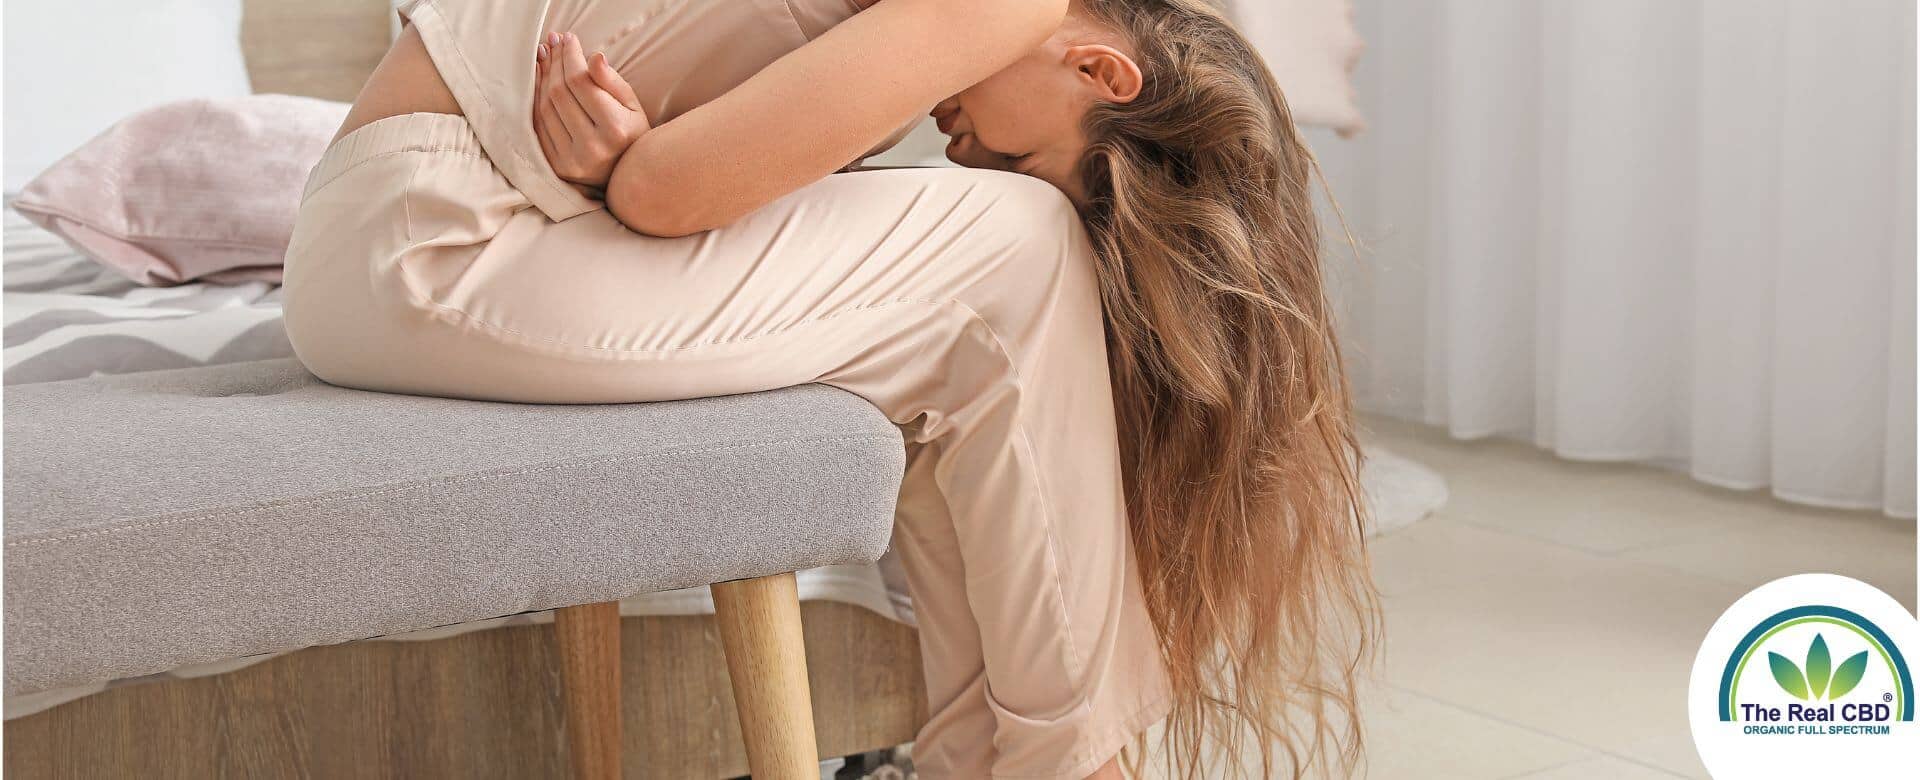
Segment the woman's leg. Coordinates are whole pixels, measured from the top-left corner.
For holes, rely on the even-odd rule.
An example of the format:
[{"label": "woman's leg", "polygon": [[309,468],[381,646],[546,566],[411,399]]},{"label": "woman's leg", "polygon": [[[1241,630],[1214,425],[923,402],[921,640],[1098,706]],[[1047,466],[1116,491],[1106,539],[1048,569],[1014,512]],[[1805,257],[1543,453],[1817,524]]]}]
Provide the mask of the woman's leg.
[{"label": "woman's leg", "polygon": [[981,632],[966,601],[964,587],[954,586],[966,580],[960,546],[946,501],[933,476],[938,460],[926,445],[912,445],[910,449],[897,505],[893,544],[909,582],[919,634],[930,719],[919,732],[914,751],[916,766],[928,777],[989,777],[994,759],[995,717],[986,704],[986,681]]},{"label": "woman's leg", "polygon": [[[1067,201],[1041,182],[995,171],[893,171],[832,176],[726,228],[680,240],[633,235],[600,211],[555,224],[527,206],[482,158],[428,153],[405,173],[404,233],[407,249],[305,278],[299,301],[289,300],[289,326],[303,360],[328,381],[380,390],[531,402],[622,402],[746,392],[819,381],[855,392],[907,428],[913,449],[895,534],[919,615],[932,717],[915,748],[928,778],[993,776],[1084,778],[1166,711],[1166,684],[1128,543],[1099,302],[1087,241]],[[359,195],[350,189],[330,195],[344,209]]]}]

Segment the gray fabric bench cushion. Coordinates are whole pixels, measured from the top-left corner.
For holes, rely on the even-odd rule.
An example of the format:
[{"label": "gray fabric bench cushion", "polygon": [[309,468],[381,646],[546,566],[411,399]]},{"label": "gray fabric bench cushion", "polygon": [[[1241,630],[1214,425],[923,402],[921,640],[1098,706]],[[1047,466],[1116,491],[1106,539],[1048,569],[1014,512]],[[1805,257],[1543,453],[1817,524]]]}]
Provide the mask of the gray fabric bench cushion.
[{"label": "gray fabric bench cushion", "polygon": [[500,404],[363,392],[325,385],[291,359],[11,387],[5,395],[5,654],[7,694],[157,672],[185,665],[832,564],[873,562],[887,546],[905,451],[898,430],[861,398],[824,386],[671,403],[586,406]]}]

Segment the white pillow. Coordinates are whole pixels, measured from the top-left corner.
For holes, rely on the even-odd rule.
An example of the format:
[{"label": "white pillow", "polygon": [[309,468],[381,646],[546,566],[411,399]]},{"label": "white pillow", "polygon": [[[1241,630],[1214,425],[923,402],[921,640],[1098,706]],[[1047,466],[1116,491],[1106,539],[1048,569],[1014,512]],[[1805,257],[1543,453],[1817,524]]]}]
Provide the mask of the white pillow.
[{"label": "white pillow", "polygon": [[1229,15],[1267,62],[1285,94],[1297,125],[1332,127],[1344,137],[1361,131],[1366,123],[1359,109],[1350,76],[1365,45],[1354,26],[1351,0],[1233,0],[1227,4]]},{"label": "white pillow", "polygon": [[44,169],[119,120],[148,107],[188,97],[234,97],[252,93],[240,44],[241,0],[6,0],[4,53],[4,189],[11,195]]}]

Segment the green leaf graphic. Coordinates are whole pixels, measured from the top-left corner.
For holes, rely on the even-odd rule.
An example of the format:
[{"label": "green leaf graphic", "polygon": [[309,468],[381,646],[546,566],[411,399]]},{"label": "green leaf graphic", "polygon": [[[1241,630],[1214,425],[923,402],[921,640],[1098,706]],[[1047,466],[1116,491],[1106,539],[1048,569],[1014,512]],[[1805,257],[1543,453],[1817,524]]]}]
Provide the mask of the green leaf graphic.
[{"label": "green leaf graphic", "polygon": [[1805,681],[1800,671],[1791,661],[1777,653],[1769,652],[1769,660],[1773,676],[1782,689],[1797,698],[1804,700],[1808,698]]},{"label": "green leaf graphic", "polygon": [[1830,683],[1829,699],[1837,699],[1852,690],[1862,679],[1867,664],[1868,654],[1865,650],[1850,657],[1837,668]]},{"label": "green leaf graphic", "polygon": [[1809,697],[1815,699],[1822,697],[1826,692],[1831,671],[1831,660],[1828,647],[1821,635],[1817,633],[1811,644],[1804,667],[1809,690]]}]

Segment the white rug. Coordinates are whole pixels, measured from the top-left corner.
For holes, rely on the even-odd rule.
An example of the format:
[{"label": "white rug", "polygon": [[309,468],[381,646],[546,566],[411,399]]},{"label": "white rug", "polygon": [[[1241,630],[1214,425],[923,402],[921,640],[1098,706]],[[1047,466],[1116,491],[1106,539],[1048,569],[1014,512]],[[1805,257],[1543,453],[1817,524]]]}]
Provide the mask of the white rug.
[{"label": "white rug", "polygon": [[1446,504],[1449,494],[1444,478],[1430,468],[1377,445],[1366,445],[1366,457],[1360,477],[1371,512],[1368,535],[1375,536],[1395,531],[1426,517]]}]

